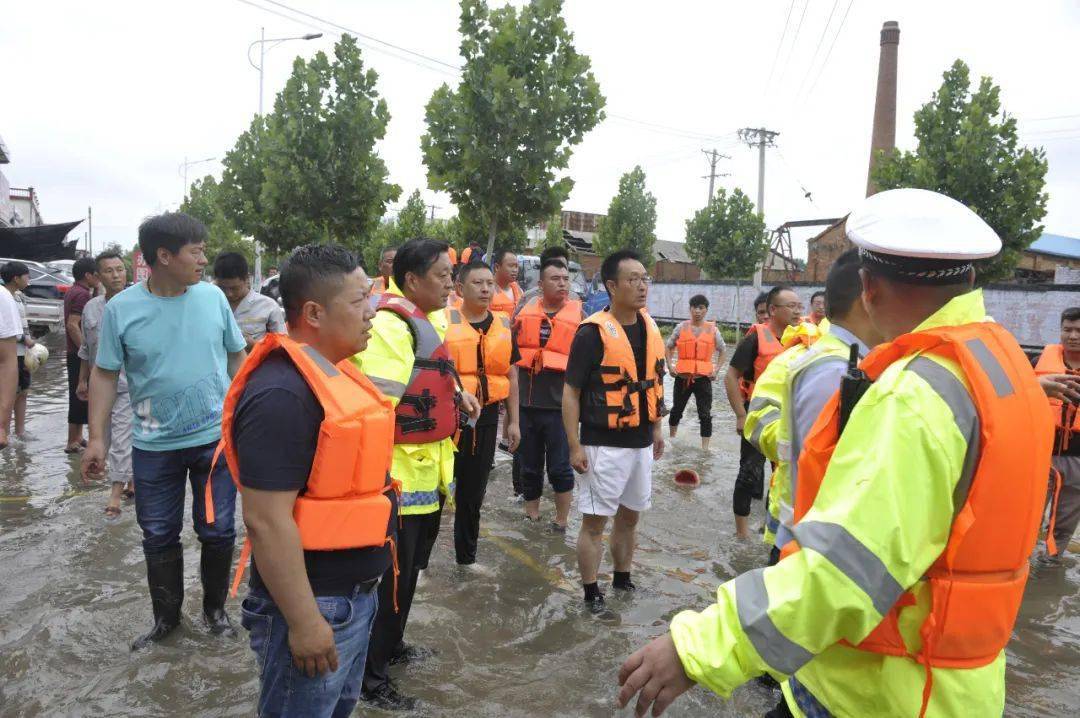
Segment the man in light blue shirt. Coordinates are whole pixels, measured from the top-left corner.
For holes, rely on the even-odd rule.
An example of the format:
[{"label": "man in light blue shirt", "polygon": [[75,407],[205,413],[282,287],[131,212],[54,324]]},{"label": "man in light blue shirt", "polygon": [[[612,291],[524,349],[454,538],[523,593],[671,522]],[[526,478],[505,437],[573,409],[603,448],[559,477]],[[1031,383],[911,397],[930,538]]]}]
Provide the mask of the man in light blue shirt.
[{"label": "man in light blue shirt", "polygon": [[100,477],[105,465],[104,437],[117,392],[119,370],[124,369],[134,413],[132,465],[136,490],[136,516],[143,533],[143,544],[154,616],[153,630],[133,643],[133,651],[163,638],[179,625],[183,591],[183,556],[180,538],[187,482],[192,486],[194,527],[200,542],[204,619],[213,634],[235,634],[224,608],[235,540],[234,515],[236,491],[224,460],[213,472],[213,495],[217,522],[206,524],[204,497],[215,447],[220,438],[223,401],[230,379],[244,359],[246,342],[220,289],[200,280],[207,262],[204,252],[207,230],[201,222],[179,211],[149,218],[139,227],[139,246],[151,270],[151,278],[122,291],[107,303],[101,324],[96,363],[90,378],[90,439],[81,463],[85,477]]}]

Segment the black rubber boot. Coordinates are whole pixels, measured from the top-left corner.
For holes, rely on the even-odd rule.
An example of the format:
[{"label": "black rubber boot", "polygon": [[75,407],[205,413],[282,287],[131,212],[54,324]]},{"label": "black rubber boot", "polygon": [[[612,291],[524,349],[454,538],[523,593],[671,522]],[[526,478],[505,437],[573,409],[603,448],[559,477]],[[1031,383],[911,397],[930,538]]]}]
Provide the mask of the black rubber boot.
[{"label": "black rubber boot", "polygon": [[132,651],[139,650],[163,639],[179,626],[181,618],[181,609],[183,598],[183,555],[181,546],[177,546],[165,553],[146,558],[148,583],[154,618],[154,625],[150,632],[136,640],[131,647]]},{"label": "black rubber boot", "polygon": [[201,551],[201,577],[204,594],[203,601],[203,612],[205,623],[212,634],[233,637],[237,634],[225,610],[225,603],[229,588],[229,580],[233,559],[233,544],[222,546],[210,546],[203,544]]}]

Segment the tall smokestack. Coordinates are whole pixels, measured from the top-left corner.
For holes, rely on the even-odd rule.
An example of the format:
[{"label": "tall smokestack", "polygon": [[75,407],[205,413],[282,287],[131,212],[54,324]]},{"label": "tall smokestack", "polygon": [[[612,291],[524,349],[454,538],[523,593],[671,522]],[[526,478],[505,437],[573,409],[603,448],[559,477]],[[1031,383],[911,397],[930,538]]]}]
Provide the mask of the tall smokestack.
[{"label": "tall smokestack", "polygon": [[867,187],[867,197],[878,191],[871,178],[877,159],[877,155],[880,150],[890,150],[895,149],[898,45],[900,32],[898,22],[889,20],[883,24],[880,35],[880,53],[878,78],[872,132],[871,151]]}]

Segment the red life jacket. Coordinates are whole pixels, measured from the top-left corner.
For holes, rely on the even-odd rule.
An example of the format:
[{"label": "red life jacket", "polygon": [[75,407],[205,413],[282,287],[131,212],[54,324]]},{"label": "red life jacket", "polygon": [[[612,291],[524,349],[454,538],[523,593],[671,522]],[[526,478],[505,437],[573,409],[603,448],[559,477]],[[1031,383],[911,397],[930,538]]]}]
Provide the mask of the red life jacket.
[{"label": "red life jacket", "polygon": [[[859,367],[874,381],[894,362],[916,353],[942,356],[958,363],[969,384],[978,419],[977,453],[967,486],[958,485],[957,505],[946,548],[927,572],[932,607],[920,630],[923,646],[916,656],[910,653],[899,630],[900,611],[916,601],[910,593],[904,593],[876,628],[856,648],[874,653],[912,658],[928,667],[923,703],[924,713],[932,686],[930,667],[969,668],[991,664],[1009,641],[1028,576],[1028,558],[1036,540],[1044,506],[1052,436],[1046,398],[1032,375],[1029,363],[1013,336],[991,321],[909,333],[872,351]],[[839,391],[825,406],[804,445],[799,461],[794,513],[797,525],[812,507],[839,437]],[[796,540],[785,546],[783,557],[798,549]]]},{"label": "red life jacket", "polygon": [[408,324],[413,339],[414,359],[411,377],[395,409],[394,443],[422,444],[434,442],[454,435],[460,426],[460,416],[457,393],[460,382],[446,345],[424,313],[410,301],[399,295],[386,292],[380,298],[376,311],[392,311]]}]

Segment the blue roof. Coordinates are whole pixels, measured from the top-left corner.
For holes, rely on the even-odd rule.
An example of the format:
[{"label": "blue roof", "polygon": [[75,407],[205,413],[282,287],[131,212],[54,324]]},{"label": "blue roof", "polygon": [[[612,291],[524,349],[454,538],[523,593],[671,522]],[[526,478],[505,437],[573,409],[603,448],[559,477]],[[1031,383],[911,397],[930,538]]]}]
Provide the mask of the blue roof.
[{"label": "blue roof", "polygon": [[1070,237],[1047,233],[1043,233],[1039,238],[1029,246],[1028,251],[1043,254],[1073,259],[1080,259],[1080,238]]}]

